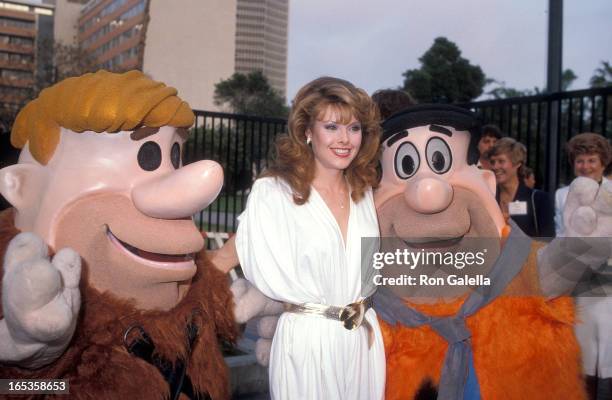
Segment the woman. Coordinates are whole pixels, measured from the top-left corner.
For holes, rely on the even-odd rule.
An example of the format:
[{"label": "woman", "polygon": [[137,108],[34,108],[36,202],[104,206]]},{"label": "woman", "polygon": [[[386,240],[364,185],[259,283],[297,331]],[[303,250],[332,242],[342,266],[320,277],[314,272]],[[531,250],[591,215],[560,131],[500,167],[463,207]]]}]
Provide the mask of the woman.
[{"label": "woman", "polygon": [[377,108],[364,91],[343,80],[325,77],[307,84],[297,93],[289,119],[289,134],[278,139],[276,148],[277,155],[273,165],[253,186],[234,241],[230,239],[213,260],[223,271],[233,267],[239,260],[247,279],[267,296],[285,303],[287,311],[280,317],[274,337],[270,358],[270,390],[273,399],[382,399],[384,390],[385,361],[382,339],[375,313],[370,308],[367,289],[362,287],[361,266],[361,237],[379,237],[377,219],[372,196],[372,187],[376,182],[376,166],[380,129]]},{"label": "woman", "polygon": [[[573,168],[575,177],[587,177],[593,179],[601,184],[606,178],[603,173],[610,164],[612,160],[612,147],[608,141],[602,136],[594,133],[582,133],[573,137],[567,144],[568,161]],[[557,236],[563,236],[564,232],[563,218],[562,213],[570,186],[566,186],[555,191],[555,227]]]},{"label": "woman", "polygon": [[496,198],[506,219],[512,218],[523,231],[531,237],[550,238],[554,237],[553,210],[553,204],[547,193],[537,190],[528,189],[523,182],[520,172],[526,161],[526,150],[524,145],[511,138],[500,138],[488,152],[490,164],[495,176],[497,184]]},{"label": "woman", "polygon": [[[594,289],[590,292],[583,292],[576,299],[579,313],[578,320],[575,330],[582,352],[582,359],[589,399],[608,399],[612,394],[612,331],[611,315],[612,315],[612,285],[603,282],[611,282],[612,275],[610,267],[592,275],[589,282]],[[612,161],[612,146],[603,136],[593,133],[582,133],[572,138],[567,144],[568,159],[573,168],[575,177],[586,177],[597,181],[600,185],[608,179],[604,176],[604,172],[610,165]],[[563,212],[569,189],[569,185],[557,190],[555,194],[555,223],[558,237],[566,234],[563,222]],[[602,289],[608,296],[602,295]]]}]

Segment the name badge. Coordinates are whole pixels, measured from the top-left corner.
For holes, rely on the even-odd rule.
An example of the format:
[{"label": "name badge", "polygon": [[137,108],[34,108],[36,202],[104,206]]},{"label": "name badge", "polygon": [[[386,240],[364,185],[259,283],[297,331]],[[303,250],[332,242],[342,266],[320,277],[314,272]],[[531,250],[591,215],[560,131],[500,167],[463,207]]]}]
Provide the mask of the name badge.
[{"label": "name badge", "polygon": [[508,205],[509,214],[512,215],[527,215],[527,202],[525,201],[513,201],[515,202],[510,202]]}]

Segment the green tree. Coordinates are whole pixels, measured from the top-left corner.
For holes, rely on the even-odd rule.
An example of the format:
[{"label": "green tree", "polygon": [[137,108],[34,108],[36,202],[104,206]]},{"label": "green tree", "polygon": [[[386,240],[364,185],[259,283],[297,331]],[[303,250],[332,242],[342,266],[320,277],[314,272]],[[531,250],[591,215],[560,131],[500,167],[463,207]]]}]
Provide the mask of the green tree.
[{"label": "green tree", "polygon": [[597,68],[593,76],[591,77],[590,82],[591,87],[604,87],[612,85],[612,65],[607,61],[601,61],[601,67]]},{"label": "green tree", "polygon": [[271,86],[266,78],[261,71],[255,71],[246,75],[241,73],[234,73],[229,79],[223,80],[215,84],[214,101],[215,105],[229,108],[231,112],[248,115],[271,117],[286,117],[288,113],[288,109],[285,104],[284,98],[277,93]]},{"label": "green tree", "polygon": [[485,75],[480,67],[472,64],[466,59],[461,56],[461,52],[456,44],[444,37],[437,37],[431,47],[419,59],[422,66],[418,69],[407,70],[403,75],[405,79],[403,88],[414,96],[418,102],[441,102],[445,103],[462,102],[468,102],[480,96],[487,81]]},{"label": "green tree", "polygon": [[[499,99],[530,96],[542,94],[543,90],[536,86],[532,89],[524,89],[522,90],[506,86],[505,82],[492,79],[487,82],[498,85],[486,93],[494,98],[492,99]],[[561,81],[562,91],[567,91],[577,78],[577,77],[572,69],[565,69],[562,74]]]},{"label": "green tree", "polygon": [[577,78],[577,76],[572,69],[567,69],[563,71],[561,79],[561,90],[566,92]]}]

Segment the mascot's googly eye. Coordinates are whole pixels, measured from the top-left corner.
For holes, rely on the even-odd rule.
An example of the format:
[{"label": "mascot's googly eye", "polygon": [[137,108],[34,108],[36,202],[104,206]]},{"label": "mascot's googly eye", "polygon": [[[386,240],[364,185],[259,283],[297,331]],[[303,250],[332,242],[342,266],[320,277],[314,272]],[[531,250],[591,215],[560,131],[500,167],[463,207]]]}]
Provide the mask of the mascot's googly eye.
[{"label": "mascot's googly eye", "polygon": [[140,148],[137,156],[139,165],[143,170],[149,171],[153,171],[157,169],[161,164],[162,156],[161,148],[156,142],[152,141],[148,141],[143,144]]},{"label": "mascot's googly eye", "polygon": [[449,170],[452,164],[452,154],[449,146],[444,140],[438,137],[432,137],[428,142],[426,148],[426,154],[427,162],[432,171],[438,174],[444,174]]},{"label": "mascot's googly eye", "polygon": [[398,148],[395,155],[395,171],[397,176],[402,179],[407,179],[414,175],[418,169],[420,164],[420,156],[415,146],[409,142],[404,142]]},{"label": "mascot's googly eye", "polygon": [[179,169],[181,159],[181,155],[180,146],[178,142],[175,142],[172,147],[171,149],[171,153],[170,157],[172,164],[175,169]]}]

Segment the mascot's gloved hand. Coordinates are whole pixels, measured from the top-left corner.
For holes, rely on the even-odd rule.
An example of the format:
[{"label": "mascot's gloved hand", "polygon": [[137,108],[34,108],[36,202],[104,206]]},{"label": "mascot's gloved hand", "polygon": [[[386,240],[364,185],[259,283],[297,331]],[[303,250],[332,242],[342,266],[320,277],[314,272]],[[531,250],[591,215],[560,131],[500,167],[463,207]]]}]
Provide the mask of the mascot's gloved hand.
[{"label": "mascot's gloved hand", "polygon": [[580,284],[587,282],[592,273],[612,273],[608,260],[612,255],[612,182],[606,180],[600,185],[593,179],[582,177],[578,177],[571,183],[563,213],[565,229],[565,237],[557,238],[538,252],[538,264],[542,289],[547,296],[554,297],[570,293]]},{"label": "mascot's gloved hand", "polygon": [[236,322],[241,323],[245,323],[252,318],[260,316],[263,317],[259,321],[257,327],[259,338],[256,343],[255,352],[258,363],[263,366],[267,366],[269,362],[271,345],[279,315],[285,310],[282,303],[268,298],[245,279],[240,278],[233,282],[230,288],[234,296],[234,313]]},{"label": "mascot's gloved hand", "polygon": [[572,183],[569,190],[563,214],[564,224],[567,231],[566,236],[571,237],[612,237],[612,181],[606,180],[600,185],[593,179],[578,177]]},{"label": "mascot's gloved hand", "polygon": [[0,322],[0,362],[30,368],[37,368],[52,362],[64,352],[74,333],[81,302],[80,297],[79,284],[81,272],[81,260],[78,254],[69,248],[61,249],[50,262],[46,243],[38,236],[32,233],[21,233],[11,240],[5,254],[4,263],[4,275],[2,279],[2,296],[3,318]]}]

